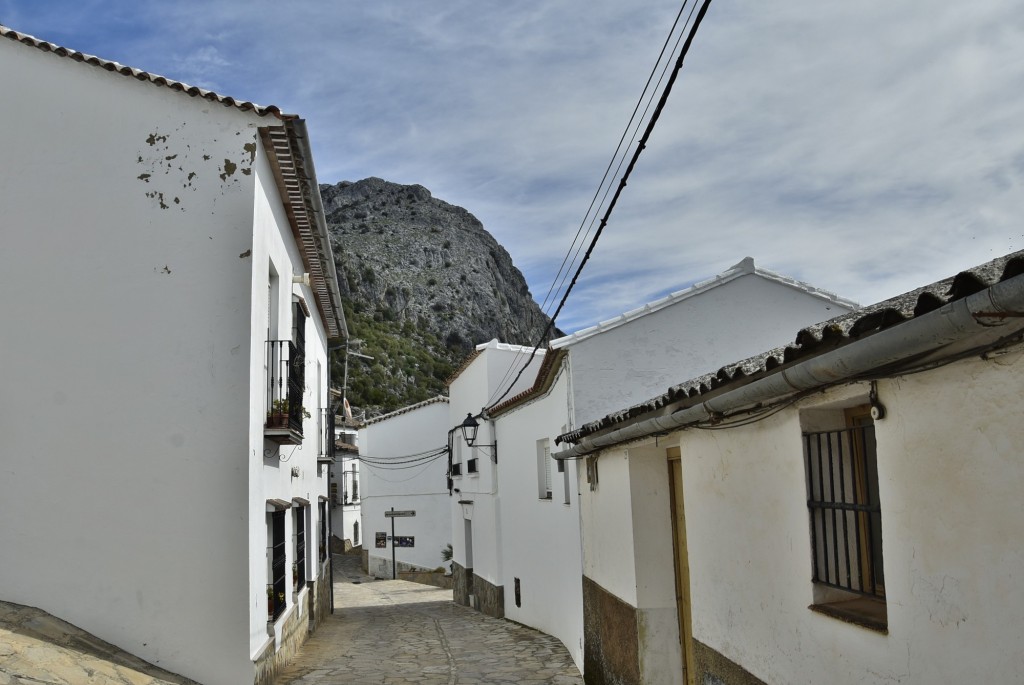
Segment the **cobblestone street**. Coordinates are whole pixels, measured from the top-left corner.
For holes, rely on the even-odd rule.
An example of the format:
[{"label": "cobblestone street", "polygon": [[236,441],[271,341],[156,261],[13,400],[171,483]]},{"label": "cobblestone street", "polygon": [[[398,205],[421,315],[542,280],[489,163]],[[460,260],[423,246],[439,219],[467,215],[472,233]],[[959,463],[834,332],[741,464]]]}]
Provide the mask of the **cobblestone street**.
[{"label": "cobblestone street", "polygon": [[563,645],[555,638],[508,621],[495,619],[453,603],[451,591],[404,581],[374,580],[362,574],[357,556],[335,556],[335,611],[307,641],[290,665],[279,675],[275,685],[543,685],[581,685],[583,680]]}]

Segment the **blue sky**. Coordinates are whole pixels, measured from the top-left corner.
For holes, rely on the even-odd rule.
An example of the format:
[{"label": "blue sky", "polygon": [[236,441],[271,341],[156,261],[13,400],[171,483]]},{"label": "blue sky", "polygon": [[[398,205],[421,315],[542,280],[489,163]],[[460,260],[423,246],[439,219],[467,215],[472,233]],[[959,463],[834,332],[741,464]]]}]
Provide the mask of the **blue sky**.
[{"label": "blue sky", "polygon": [[[916,287],[1024,246],[1024,6],[1003,0],[866,0],[856,3],[713,1],[659,125],[558,325],[570,333],[726,269],[749,254],[760,265],[867,304]],[[196,1],[0,0],[0,23],[46,40],[227,94],[298,113],[308,121],[321,183],[376,177],[427,186],[435,196],[471,210],[507,249],[541,302],[578,227],[680,5],[676,1],[558,0],[508,3],[491,0],[379,0],[368,2],[229,0]]]}]

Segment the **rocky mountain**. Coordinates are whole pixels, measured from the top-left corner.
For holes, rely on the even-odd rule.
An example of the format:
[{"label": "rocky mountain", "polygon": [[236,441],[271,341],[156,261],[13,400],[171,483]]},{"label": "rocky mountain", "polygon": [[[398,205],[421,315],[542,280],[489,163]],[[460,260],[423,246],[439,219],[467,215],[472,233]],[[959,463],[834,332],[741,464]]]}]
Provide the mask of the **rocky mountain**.
[{"label": "rocky mountain", "polygon": [[[480,221],[465,209],[434,198],[424,186],[395,184],[376,177],[320,187],[351,335],[363,341],[359,351],[375,358],[372,362],[350,357],[349,402],[368,411],[368,416],[393,410],[444,392],[444,381],[476,344],[497,338],[504,342],[527,345],[535,344],[548,323],[506,250],[484,228]],[[336,368],[335,383],[341,384],[341,375]]]}]

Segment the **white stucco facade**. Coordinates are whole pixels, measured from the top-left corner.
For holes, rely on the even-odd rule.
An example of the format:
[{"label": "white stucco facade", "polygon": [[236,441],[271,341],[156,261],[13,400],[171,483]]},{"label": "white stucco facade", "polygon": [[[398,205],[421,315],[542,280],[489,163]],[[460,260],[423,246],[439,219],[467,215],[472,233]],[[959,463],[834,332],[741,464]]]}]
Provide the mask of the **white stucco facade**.
[{"label": "white stucco facade", "polygon": [[[447,438],[449,411],[447,398],[439,397],[372,420],[359,430],[360,455],[362,459],[362,525],[363,549],[367,552],[368,572],[378,578],[392,578],[392,552],[400,571],[412,567],[423,570],[433,570],[443,565],[442,550],[451,542],[450,497],[446,484],[447,456],[444,450]],[[414,546],[392,548],[392,520],[384,514],[392,509],[399,511],[415,511],[415,516],[394,518],[394,535],[401,537],[412,537]],[[376,547],[379,533],[385,536],[384,547]],[[437,456],[430,457],[430,452],[438,452]]]},{"label": "white stucco facade", "polygon": [[881,633],[808,610],[814,602],[800,413],[867,397],[867,385],[837,389],[752,426],[724,431],[690,431],[681,435],[694,636],[766,682],[903,683],[968,682],[981,678],[989,682],[1016,682],[1024,668],[1018,626],[1024,595],[1015,578],[1024,559],[1017,541],[1024,535],[1024,517],[1017,503],[1024,479],[1019,449],[1024,433],[1016,414],[1024,366],[1024,353],[1019,350],[990,361],[966,360],[930,372],[878,382],[878,396],[888,409],[886,419],[875,422],[888,633]]},{"label": "white stucco facade", "polygon": [[[327,336],[315,292],[291,278],[306,271],[259,129],[282,121],[188,95],[0,38],[0,119],[10,131],[4,155],[20,161],[0,168],[5,248],[0,255],[0,282],[10,295],[0,307],[5,320],[22,322],[0,332],[0,348],[13,363],[0,391],[6,441],[13,455],[0,482],[0,517],[23,524],[0,527],[0,598],[41,608],[153,663],[211,685],[254,682],[254,660],[283,638],[267,620],[267,500],[306,506],[307,580],[317,579],[318,501],[326,493],[326,477],[318,471],[317,417],[326,400]],[[304,405],[312,416],[303,423],[303,444],[280,447],[263,439],[266,407],[266,342],[269,335],[292,338],[290,313],[297,298],[307,303]],[[279,625],[304,607],[307,590],[301,588]],[[271,268],[279,275],[275,301],[269,302]]]},{"label": "white stucco facade", "polygon": [[717,276],[601,324],[551,342],[553,349],[570,349],[575,427],[664,393],[670,385],[779,345],[790,343],[793,331],[809,324],[823,321],[855,309],[854,303],[808,285],[757,267],[749,257]]},{"label": "white stucco facade", "polygon": [[[545,482],[544,471],[538,462],[538,450],[555,451],[554,438],[564,432],[569,423],[567,373],[563,364],[548,391],[496,417],[495,426],[500,449],[497,467],[501,490],[499,502],[500,518],[503,522],[500,583],[505,589],[504,617],[540,630],[561,640],[580,669],[583,664],[583,636],[582,573],[577,463],[566,461],[564,473],[549,456],[546,466],[551,486],[549,497],[541,497]],[[518,599],[516,595],[516,581],[520,584]]]},{"label": "white stucco facade", "polygon": [[[450,514],[454,562],[500,592],[504,581],[502,560],[504,536],[507,524],[502,518],[500,473],[497,468],[504,448],[499,442],[495,463],[495,448],[483,446],[496,444],[495,422],[481,418],[476,445],[469,448],[458,429],[453,434],[453,461],[462,475],[454,475]],[[460,425],[468,415],[476,415],[508,389],[516,372],[528,359],[532,348],[506,344],[494,340],[477,346],[476,355],[449,384],[450,407],[448,429]],[[527,372],[509,389],[508,396],[514,396],[530,387],[543,358],[543,353],[538,353]],[[475,460],[476,472],[470,472],[470,460]],[[493,613],[501,613],[497,608],[500,603],[495,599]],[[456,583],[456,599],[460,599],[458,577]]]}]

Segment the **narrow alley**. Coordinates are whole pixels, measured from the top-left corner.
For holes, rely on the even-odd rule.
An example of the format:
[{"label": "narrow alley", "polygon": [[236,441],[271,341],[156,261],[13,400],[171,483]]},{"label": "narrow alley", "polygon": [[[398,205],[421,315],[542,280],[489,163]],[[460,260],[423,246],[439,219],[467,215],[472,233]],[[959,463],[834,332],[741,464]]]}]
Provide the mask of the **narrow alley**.
[{"label": "narrow alley", "polygon": [[361,573],[358,556],[334,556],[335,613],[327,618],[276,680],[276,685],[543,685],[576,685],[584,682],[565,648],[557,639],[512,622],[493,618],[453,603],[451,591],[399,580],[376,580]]}]

